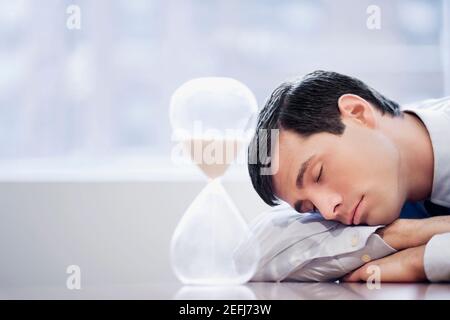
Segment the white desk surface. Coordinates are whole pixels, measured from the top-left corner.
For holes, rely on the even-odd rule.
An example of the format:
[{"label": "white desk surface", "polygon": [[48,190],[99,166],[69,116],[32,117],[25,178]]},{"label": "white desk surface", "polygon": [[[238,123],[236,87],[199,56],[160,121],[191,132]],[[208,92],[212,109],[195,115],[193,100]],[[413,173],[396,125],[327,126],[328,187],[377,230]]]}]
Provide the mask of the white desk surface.
[{"label": "white desk surface", "polygon": [[251,283],[240,286],[224,286],[220,287],[198,286],[184,286],[178,283],[118,285],[91,287],[83,287],[79,290],[71,290],[61,287],[8,288],[0,288],[0,299],[154,299],[158,300],[183,299],[189,300],[202,299],[248,300],[265,299],[301,300],[306,299],[348,299],[352,300],[369,299],[421,299],[450,299],[450,284],[381,284],[381,289],[369,289],[366,283]]}]

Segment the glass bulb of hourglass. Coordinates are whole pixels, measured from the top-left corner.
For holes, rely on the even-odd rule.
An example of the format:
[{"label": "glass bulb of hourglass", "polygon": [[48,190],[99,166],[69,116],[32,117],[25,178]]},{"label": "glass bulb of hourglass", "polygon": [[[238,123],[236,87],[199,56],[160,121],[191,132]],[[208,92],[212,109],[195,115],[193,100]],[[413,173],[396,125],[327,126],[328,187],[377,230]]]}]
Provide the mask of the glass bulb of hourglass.
[{"label": "glass bulb of hourglass", "polygon": [[234,160],[243,144],[250,123],[257,110],[257,101],[250,89],[240,82],[234,79],[221,77],[209,77],[190,80],[177,89],[171,98],[170,119],[172,125],[174,139],[183,142],[186,152],[208,178],[214,178],[223,175],[230,163]]},{"label": "glass bulb of hourglass", "polygon": [[251,238],[248,226],[231,199],[221,184],[220,178],[235,159],[244,141],[249,124],[257,109],[256,99],[250,90],[244,85],[236,80],[228,78],[200,78],[189,81],[176,90],[171,99],[170,118],[176,140],[182,144],[187,154],[210,180],[207,185],[194,200],[182,217],[173,234],[171,245],[171,259],[174,272],[182,282],[190,284],[239,284],[248,281],[254,273],[259,252],[256,245],[241,255],[237,249],[241,243],[248,243]]}]

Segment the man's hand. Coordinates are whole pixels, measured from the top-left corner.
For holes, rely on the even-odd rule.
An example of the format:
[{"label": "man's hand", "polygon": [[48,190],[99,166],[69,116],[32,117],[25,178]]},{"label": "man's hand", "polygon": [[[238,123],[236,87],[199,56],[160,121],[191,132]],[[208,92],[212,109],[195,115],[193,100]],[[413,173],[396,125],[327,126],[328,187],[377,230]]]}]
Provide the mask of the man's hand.
[{"label": "man's hand", "polygon": [[378,266],[380,269],[381,282],[418,282],[427,280],[424,269],[424,256],[425,246],[434,235],[444,233],[450,232],[450,216],[439,216],[425,219],[399,219],[388,225],[377,230],[377,234],[381,236],[384,241],[399,252],[378,260],[372,261],[345,276],[342,281],[356,282],[357,281],[366,281],[374,273],[370,266]]},{"label": "man's hand", "polygon": [[426,245],[428,242],[434,235],[444,233],[450,232],[450,216],[439,216],[425,219],[399,219],[384,227],[377,230],[377,233],[382,237],[385,242],[395,249],[399,250]]},{"label": "man's hand", "polygon": [[381,282],[421,282],[427,280],[424,269],[424,257],[425,245],[423,245],[418,247],[410,248],[403,250],[391,255],[378,260],[375,260],[366,264],[345,276],[342,280],[348,282],[367,281],[369,277],[373,275],[373,269],[369,269],[370,266],[378,266],[379,268]]}]

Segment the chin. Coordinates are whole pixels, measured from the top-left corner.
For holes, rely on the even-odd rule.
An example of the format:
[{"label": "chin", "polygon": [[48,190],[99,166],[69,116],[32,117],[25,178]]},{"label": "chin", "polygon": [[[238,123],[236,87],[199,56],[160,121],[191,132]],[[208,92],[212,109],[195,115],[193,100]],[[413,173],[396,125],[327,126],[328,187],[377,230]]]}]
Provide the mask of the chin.
[{"label": "chin", "polygon": [[390,224],[396,220],[396,217],[390,217],[385,219],[384,220],[384,221],[379,224],[382,224],[386,225]]},{"label": "chin", "polygon": [[398,215],[383,215],[379,213],[373,212],[372,215],[372,217],[368,217],[367,221],[367,225],[387,225],[395,221],[398,217]]},{"label": "chin", "polygon": [[392,192],[390,193],[386,193],[382,196],[378,197],[378,199],[384,199],[384,201],[377,202],[378,204],[368,208],[368,213],[366,217],[365,221],[367,225],[387,225],[392,223],[399,218],[402,207],[402,203],[399,199],[398,194]]}]

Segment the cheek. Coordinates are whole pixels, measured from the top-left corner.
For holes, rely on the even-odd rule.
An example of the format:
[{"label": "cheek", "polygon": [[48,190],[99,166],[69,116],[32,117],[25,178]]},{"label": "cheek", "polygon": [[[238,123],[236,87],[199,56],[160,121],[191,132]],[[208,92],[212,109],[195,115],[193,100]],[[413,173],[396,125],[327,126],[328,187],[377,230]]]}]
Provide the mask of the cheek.
[{"label": "cheek", "polygon": [[368,160],[369,156],[365,152],[361,152],[355,147],[348,147],[346,146],[334,151],[332,160],[330,164],[330,168],[332,179],[336,181],[340,188],[353,189],[356,187],[361,188],[363,184],[367,184],[368,177],[373,171]]},{"label": "cheek", "polygon": [[329,144],[329,154],[332,155],[329,165],[329,180],[331,184],[345,194],[364,193],[372,193],[378,198],[383,199],[388,194],[398,194],[398,178],[399,156],[398,150],[395,147],[386,137],[372,130],[356,129],[349,127],[347,132],[335,142]]},{"label": "cheek", "polygon": [[367,174],[368,191],[374,194],[374,195],[378,200],[381,208],[385,210],[387,215],[391,215],[395,214],[401,203],[399,185],[399,167],[400,157],[397,149],[387,141],[380,140],[369,153],[366,160],[368,165]]},{"label": "cheek", "polygon": [[378,139],[372,148],[366,153],[367,157],[366,186],[368,195],[371,197],[370,212],[370,224],[387,224],[391,223],[398,218],[402,206],[404,201],[399,183],[399,167],[400,159],[398,151],[390,142],[382,139]]},{"label": "cheek", "polygon": [[398,173],[400,160],[398,151],[389,139],[375,131],[349,127],[347,133],[334,142],[329,144],[330,163],[329,182],[334,190],[339,190],[345,199],[347,197],[352,200],[356,197],[363,194],[367,195],[367,216],[366,221],[369,225],[388,224],[398,218],[403,202],[400,196]]},{"label": "cheek", "polygon": [[400,156],[398,150],[388,141],[384,141],[380,139],[379,143],[374,146],[371,158],[369,176],[374,189],[384,196],[387,201],[395,203],[399,200],[398,196],[400,192],[399,187],[399,170]]},{"label": "cheek", "polygon": [[384,207],[383,211],[390,215],[394,214],[401,202],[399,196],[399,182],[398,177],[400,160],[398,151],[392,143],[387,138],[380,134],[361,130],[358,135],[344,139],[344,143],[334,151],[340,159],[337,170],[344,173],[339,179],[341,187],[353,193],[356,192],[370,195],[370,196],[376,204],[373,208],[380,207]]},{"label": "cheek", "polygon": [[372,181],[381,186],[394,187],[393,185],[397,179],[399,163],[399,152],[393,143],[386,137],[378,133],[371,133],[366,135],[364,139],[358,140],[359,144],[352,147],[356,150],[357,163],[354,164],[364,175],[367,180]]}]

